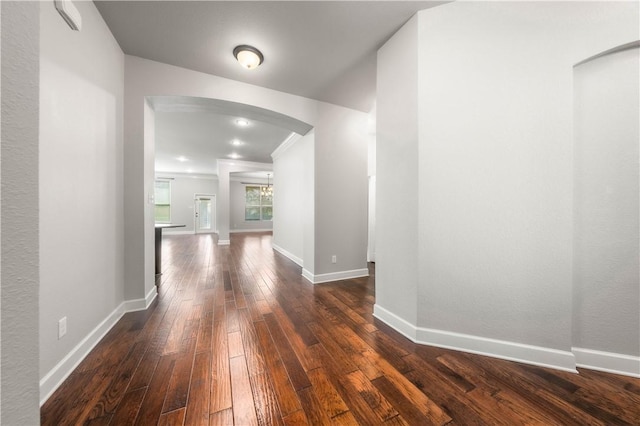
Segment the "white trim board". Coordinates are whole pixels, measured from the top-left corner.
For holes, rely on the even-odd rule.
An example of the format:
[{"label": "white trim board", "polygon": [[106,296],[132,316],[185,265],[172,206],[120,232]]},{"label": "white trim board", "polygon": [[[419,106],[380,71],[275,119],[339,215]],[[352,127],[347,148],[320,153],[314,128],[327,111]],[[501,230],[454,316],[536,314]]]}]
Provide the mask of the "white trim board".
[{"label": "white trim board", "polygon": [[415,343],[472,353],[502,359],[577,373],[575,357],[572,352],[488,338],[440,330],[417,327],[380,306],[376,304],[374,308],[374,316],[404,335]]},{"label": "white trim board", "polygon": [[40,407],[44,404],[56,390],[77,367],[122,317],[126,313],[147,309],[155,299],[157,295],[157,290],[154,286],[144,299],[139,299],[124,301],[98,325],[40,380],[39,384],[40,392]]},{"label": "white trim board", "polygon": [[218,240],[217,246],[229,246],[230,244],[230,240]]},{"label": "white trim board", "polygon": [[145,306],[138,308],[133,307],[136,305],[132,304],[130,308],[129,302],[135,302],[142,299],[138,299],[131,301],[125,301],[126,312],[131,312],[148,309],[151,304],[156,298],[158,293],[157,291],[157,287],[154,285],[147,294],[144,300]]},{"label": "white trim board", "polygon": [[354,278],[365,277],[369,275],[368,269],[364,268],[366,269],[361,269],[329,273],[314,275],[309,271],[303,268],[302,276],[313,284],[317,284],[329,282],[349,279]]},{"label": "white trim board", "polygon": [[53,393],[85,358],[90,352],[121,318],[125,314],[124,301],[108,316],[99,324],[54,367],[41,379],[39,384],[40,390],[40,406],[42,406]]},{"label": "white trim board", "polygon": [[230,230],[229,233],[248,233],[267,232],[271,232],[274,230],[271,228],[266,228],[264,229],[238,229]]},{"label": "white trim board", "polygon": [[300,258],[291,253],[275,244],[272,244],[272,248],[276,251],[289,259],[298,265],[302,267],[303,267],[303,259]]},{"label": "white trim board", "polygon": [[583,368],[628,376],[638,378],[640,378],[640,357],[587,349],[574,347],[571,349],[575,356],[577,366]]},{"label": "white trim board", "polygon": [[373,312],[373,316],[379,319],[406,337],[413,342],[417,344],[417,329],[414,325],[402,318],[374,303]]},{"label": "white trim board", "polygon": [[292,132],[271,154],[272,159],[274,160],[281,156],[281,155],[298,141],[302,136],[294,132]]}]

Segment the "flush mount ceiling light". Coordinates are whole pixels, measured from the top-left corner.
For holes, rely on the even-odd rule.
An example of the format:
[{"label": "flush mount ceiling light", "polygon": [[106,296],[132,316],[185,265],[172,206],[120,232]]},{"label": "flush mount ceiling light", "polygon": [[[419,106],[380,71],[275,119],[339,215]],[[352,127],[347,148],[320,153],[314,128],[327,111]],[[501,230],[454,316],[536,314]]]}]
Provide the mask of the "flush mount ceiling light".
[{"label": "flush mount ceiling light", "polygon": [[259,66],[263,62],[264,58],[261,52],[257,49],[251,46],[247,45],[240,45],[235,47],[233,51],[234,56],[242,66],[248,69],[253,69]]},{"label": "flush mount ceiling light", "polygon": [[235,122],[238,126],[245,127],[249,125],[250,123],[249,121],[245,119],[239,118],[240,119],[236,119]]},{"label": "flush mount ceiling light", "polygon": [[243,144],[242,143],[240,140],[236,139],[235,139],[233,140],[232,140],[231,144],[235,146],[239,146]]}]

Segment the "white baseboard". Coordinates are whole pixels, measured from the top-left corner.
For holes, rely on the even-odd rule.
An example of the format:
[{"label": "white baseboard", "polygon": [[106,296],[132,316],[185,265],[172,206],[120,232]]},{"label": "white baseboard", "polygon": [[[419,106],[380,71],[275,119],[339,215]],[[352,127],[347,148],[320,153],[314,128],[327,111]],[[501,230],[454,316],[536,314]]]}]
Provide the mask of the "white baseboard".
[{"label": "white baseboard", "polygon": [[[158,294],[157,287],[154,285],[147,294],[145,298],[145,307],[139,310],[144,310],[148,309],[151,304],[156,298]],[[135,310],[127,310],[127,312],[132,312]]]},{"label": "white baseboard", "polygon": [[576,359],[576,363],[578,367],[638,378],[640,378],[640,357],[607,352],[574,347],[572,350]]},{"label": "white baseboard", "polygon": [[42,406],[53,393],[98,343],[118,321],[125,313],[125,303],[123,302],[95,328],[54,367],[40,380],[40,406]]},{"label": "white baseboard", "polygon": [[53,393],[76,368],[80,363],[121,318],[125,313],[147,309],[157,296],[157,290],[155,285],[148,293],[144,299],[139,299],[124,301],[96,327],[77,345],[53,368],[41,379],[39,384],[40,392],[40,406],[42,406]]},{"label": "white baseboard", "polygon": [[275,244],[272,244],[272,248],[276,251],[294,262],[298,265],[302,267],[303,267],[303,259],[302,259],[298,257],[286,250],[280,247]]},{"label": "white baseboard", "polygon": [[157,296],[157,288],[154,286],[147,294],[144,299],[140,299],[128,300],[123,302],[125,312],[133,312],[147,309],[155,299]]},{"label": "white baseboard", "polygon": [[226,246],[230,245],[230,240],[223,240],[219,239],[218,242],[218,246]]},{"label": "white baseboard", "polygon": [[377,304],[374,304],[373,311],[373,316],[377,318],[415,343],[417,339],[416,334],[417,330],[415,326],[409,322]]},{"label": "white baseboard", "polygon": [[302,272],[302,276],[306,279],[312,283],[313,283],[313,279],[314,275],[303,267]]},{"label": "white baseboard", "polygon": [[561,350],[487,338],[477,336],[424,328],[417,328],[417,339],[418,343],[498,358],[513,361],[576,373],[575,365],[575,356],[569,351]]},{"label": "white baseboard", "polygon": [[416,343],[482,355],[502,359],[577,373],[575,357],[572,352],[488,338],[440,330],[417,327],[402,319],[378,305],[374,305],[374,316],[398,331]]},{"label": "white baseboard", "polygon": [[360,277],[364,277],[369,275],[367,268],[361,269],[345,271],[341,271],[332,273],[328,273],[315,275],[304,268],[302,272],[303,277],[312,283],[317,284]]},{"label": "white baseboard", "polygon": [[238,229],[230,230],[229,233],[241,233],[266,232],[270,232],[274,229],[270,228],[266,229],[267,228],[263,229]]}]

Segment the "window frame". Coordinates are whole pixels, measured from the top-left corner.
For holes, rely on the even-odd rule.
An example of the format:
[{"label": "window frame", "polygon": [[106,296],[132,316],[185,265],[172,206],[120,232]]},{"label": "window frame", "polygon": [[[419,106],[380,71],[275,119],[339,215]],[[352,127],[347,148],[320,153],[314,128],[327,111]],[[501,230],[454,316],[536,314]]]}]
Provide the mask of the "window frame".
[{"label": "window frame", "polygon": [[[273,199],[271,196],[271,201],[268,203],[263,202],[265,197],[262,194],[263,188],[267,188],[267,185],[257,184],[245,184],[244,195],[244,221],[252,223],[259,222],[273,222]],[[248,204],[247,195],[250,188],[257,188],[259,196],[259,204]],[[247,208],[258,208],[260,218],[254,219],[247,218]],[[264,213],[265,208],[271,208],[271,214],[270,218],[266,219]]]},{"label": "window frame", "polygon": [[[171,223],[171,208],[172,188],[172,184],[170,179],[154,179],[154,219],[155,223],[164,224]],[[160,204],[158,203],[157,184],[159,183],[166,183],[168,187],[168,203],[164,203]],[[158,206],[166,206],[168,209],[168,220],[158,220]]]}]

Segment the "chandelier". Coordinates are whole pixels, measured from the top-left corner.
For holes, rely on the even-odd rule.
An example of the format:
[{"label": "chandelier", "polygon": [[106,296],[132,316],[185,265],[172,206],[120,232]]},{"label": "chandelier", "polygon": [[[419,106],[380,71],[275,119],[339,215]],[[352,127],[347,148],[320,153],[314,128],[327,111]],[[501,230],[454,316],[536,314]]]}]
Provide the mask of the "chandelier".
[{"label": "chandelier", "polygon": [[268,179],[267,186],[262,186],[261,189],[261,195],[264,197],[269,197],[273,195],[273,187],[270,183],[270,174],[267,174]]}]

